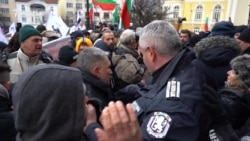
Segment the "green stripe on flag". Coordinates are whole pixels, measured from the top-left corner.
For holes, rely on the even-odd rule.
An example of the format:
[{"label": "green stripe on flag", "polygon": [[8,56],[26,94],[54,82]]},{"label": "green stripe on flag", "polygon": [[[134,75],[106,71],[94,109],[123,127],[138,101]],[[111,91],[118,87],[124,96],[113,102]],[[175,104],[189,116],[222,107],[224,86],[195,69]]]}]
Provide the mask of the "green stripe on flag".
[{"label": "green stripe on flag", "polygon": [[116,4],[116,1],[114,0],[94,0],[95,2],[109,4]]},{"label": "green stripe on flag", "polygon": [[93,8],[93,4],[91,3],[89,3],[89,7],[90,9]]}]

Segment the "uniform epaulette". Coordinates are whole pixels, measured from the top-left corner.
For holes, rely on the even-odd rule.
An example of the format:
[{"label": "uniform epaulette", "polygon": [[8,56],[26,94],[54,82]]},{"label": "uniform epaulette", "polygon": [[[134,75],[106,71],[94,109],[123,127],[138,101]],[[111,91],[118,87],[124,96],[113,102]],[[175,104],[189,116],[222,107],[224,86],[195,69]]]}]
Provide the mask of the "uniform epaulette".
[{"label": "uniform epaulette", "polygon": [[166,98],[170,98],[174,97],[179,98],[180,96],[180,82],[178,81],[170,80],[172,81],[168,81],[166,89]]}]

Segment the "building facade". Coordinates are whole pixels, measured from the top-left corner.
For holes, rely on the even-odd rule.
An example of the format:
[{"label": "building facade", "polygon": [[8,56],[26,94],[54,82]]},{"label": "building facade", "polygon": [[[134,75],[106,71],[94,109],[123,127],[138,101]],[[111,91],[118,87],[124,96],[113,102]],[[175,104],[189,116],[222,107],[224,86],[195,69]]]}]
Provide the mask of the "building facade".
[{"label": "building facade", "polygon": [[17,12],[16,13],[15,6],[16,8],[15,1],[16,0],[0,0],[0,27],[4,29],[8,28],[9,25],[14,21],[16,21],[15,17]]},{"label": "building facade", "polygon": [[50,12],[56,12],[56,14],[58,10],[57,7],[57,0],[16,0],[16,12],[17,10],[16,18],[16,22],[20,22],[23,24],[39,25],[40,24],[46,23],[47,18]]},{"label": "building facade", "polygon": [[209,30],[211,30],[213,26],[216,22],[223,21],[230,21],[236,25],[248,24],[249,10],[249,8],[250,0],[165,0],[165,2],[164,6],[166,7],[170,7],[170,13],[169,17],[176,20],[177,22],[178,17],[185,18],[186,20],[181,24],[181,28],[179,29],[188,29],[194,32],[204,31],[204,26],[207,19]]},{"label": "building facade", "polygon": [[[8,31],[8,27],[13,23],[21,22],[23,24],[30,24],[35,26],[39,24],[46,23],[48,16],[51,11],[55,14],[61,16],[62,18],[68,26],[71,26],[76,23],[77,18],[78,17],[80,12],[80,16],[83,20],[86,19],[86,14],[87,9],[86,0],[0,0],[0,26]],[[111,22],[113,18],[113,14],[114,10],[110,11],[107,11],[103,10],[97,6],[93,6],[93,22],[97,23],[102,22]],[[117,0],[117,6],[120,6],[122,0]],[[93,1],[89,0],[90,5]]]},{"label": "building facade", "polygon": [[[85,22],[87,13],[87,5],[86,0],[59,0],[58,3],[58,7],[59,11],[58,12],[59,14],[66,23],[66,24],[70,26],[74,24],[76,21],[78,16],[80,15],[81,19]],[[107,10],[103,10],[97,6],[92,5],[92,6],[89,7],[93,7],[93,16],[92,18],[94,23],[105,22],[111,22],[113,18],[113,14],[114,10],[109,11]],[[123,0],[117,0],[117,6],[121,6],[121,1]],[[91,5],[92,4],[92,0],[89,0],[89,4]]]}]

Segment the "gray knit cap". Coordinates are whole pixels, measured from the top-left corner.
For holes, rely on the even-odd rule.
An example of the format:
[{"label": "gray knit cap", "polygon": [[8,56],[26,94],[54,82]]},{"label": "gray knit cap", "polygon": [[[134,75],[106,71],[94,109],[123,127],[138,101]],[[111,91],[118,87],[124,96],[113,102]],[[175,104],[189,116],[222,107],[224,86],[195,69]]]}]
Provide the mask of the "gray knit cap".
[{"label": "gray knit cap", "polygon": [[242,55],[236,57],[232,60],[231,60],[230,64],[232,69],[234,70],[236,74],[239,78],[241,82],[240,85],[242,88],[249,89],[250,87],[250,55],[246,54]]}]

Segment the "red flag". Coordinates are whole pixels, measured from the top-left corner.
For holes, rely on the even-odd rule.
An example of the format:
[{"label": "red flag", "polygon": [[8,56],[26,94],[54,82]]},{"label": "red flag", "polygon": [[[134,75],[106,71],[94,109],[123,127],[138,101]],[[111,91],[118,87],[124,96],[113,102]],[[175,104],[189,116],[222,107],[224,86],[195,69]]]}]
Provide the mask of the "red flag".
[{"label": "red flag", "polygon": [[122,22],[124,29],[125,29],[129,28],[130,24],[130,12],[132,8],[131,4],[131,0],[125,0],[123,6],[121,13],[121,16],[120,16],[122,20]]},{"label": "red flag", "polygon": [[206,17],[206,19],[204,27],[204,31],[207,32],[208,32],[208,17]]},{"label": "red flag", "polygon": [[93,4],[91,2],[89,5],[89,15],[90,23],[94,22],[93,21]]}]

